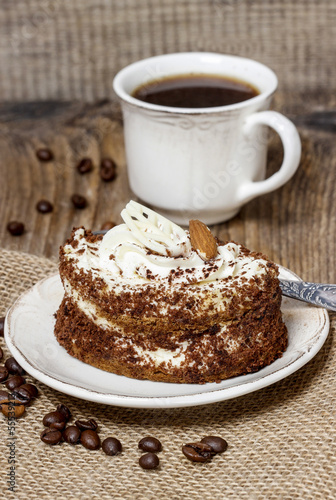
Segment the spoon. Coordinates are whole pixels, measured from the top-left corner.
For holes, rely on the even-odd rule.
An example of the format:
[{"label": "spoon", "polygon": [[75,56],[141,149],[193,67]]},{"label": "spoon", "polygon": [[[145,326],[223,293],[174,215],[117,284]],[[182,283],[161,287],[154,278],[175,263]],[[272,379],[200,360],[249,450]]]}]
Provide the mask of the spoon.
[{"label": "spoon", "polygon": [[280,286],[283,295],[299,300],[307,302],[327,309],[331,311],[336,311],[336,284],[326,284],[306,282],[298,280],[292,281],[280,279]]}]

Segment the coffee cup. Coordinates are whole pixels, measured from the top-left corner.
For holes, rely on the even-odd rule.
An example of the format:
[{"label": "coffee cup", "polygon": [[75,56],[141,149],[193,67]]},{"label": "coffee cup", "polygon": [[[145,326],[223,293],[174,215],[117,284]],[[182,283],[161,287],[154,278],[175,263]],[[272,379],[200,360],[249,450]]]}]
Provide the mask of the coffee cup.
[{"label": "coffee cup", "polygon": [[[199,52],[189,52],[157,56],[136,62],[122,69],[115,77],[113,84],[115,92],[121,100],[124,122],[124,134],[128,175],[131,189],[142,201],[154,207],[162,214],[180,224],[187,224],[190,219],[198,218],[210,225],[228,220],[236,215],[244,204],[256,197],[270,192],[282,186],[293,176],[299,164],[301,152],[300,138],[294,124],[280,113],[268,109],[278,83],[275,73],[268,67],[256,61],[236,56]],[[151,85],[153,81],[202,75],[222,78],[245,83],[256,90],[256,94],[246,100],[231,104],[208,107],[178,107],[142,101],[134,95],[135,90]],[[277,172],[265,180],[268,141],[267,126],[277,132],[283,144],[284,155],[282,164]]]}]

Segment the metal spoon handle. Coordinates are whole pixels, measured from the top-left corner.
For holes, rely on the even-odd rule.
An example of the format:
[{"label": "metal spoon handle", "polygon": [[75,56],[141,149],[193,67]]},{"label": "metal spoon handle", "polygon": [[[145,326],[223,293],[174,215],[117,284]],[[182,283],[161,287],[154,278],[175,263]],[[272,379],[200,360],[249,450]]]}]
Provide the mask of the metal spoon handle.
[{"label": "metal spoon handle", "polygon": [[296,299],[311,303],[320,307],[322,307],[332,311],[336,311],[336,284],[325,284],[296,281],[280,280],[280,285],[283,295]]}]

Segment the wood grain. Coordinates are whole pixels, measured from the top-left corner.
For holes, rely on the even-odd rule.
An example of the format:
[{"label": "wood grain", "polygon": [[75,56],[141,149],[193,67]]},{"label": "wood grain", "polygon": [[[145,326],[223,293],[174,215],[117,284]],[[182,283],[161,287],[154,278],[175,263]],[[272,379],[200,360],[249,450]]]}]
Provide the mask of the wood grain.
[{"label": "wood grain", "polygon": [[117,71],[131,62],[158,54],[188,51],[205,51],[239,55],[260,61],[271,67],[278,75],[281,88],[290,92],[294,88],[311,89],[323,86],[326,90],[335,86],[335,2],[328,0],[188,0],[53,0],[2,0],[0,12],[0,48],[1,64],[0,101],[19,101],[56,99],[67,100],[79,99],[84,102],[93,102],[101,97],[113,97],[112,80]]},{"label": "wood grain", "polygon": [[[0,247],[57,258],[59,247],[70,234],[72,227],[83,225],[87,228],[98,229],[108,219],[120,224],[120,211],[132,196],[128,185],[124,152],[120,109],[110,102],[104,101],[91,105],[51,102],[2,105],[0,109]],[[233,220],[213,227],[213,232],[223,239],[232,239],[242,243],[252,249],[264,252],[273,260],[291,269],[306,280],[335,283],[336,190],[336,146],[333,133],[334,122],[330,114],[324,120],[320,110],[320,92],[309,94],[293,94],[290,98],[279,95],[275,103],[275,108],[287,114],[298,123],[303,145],[301,164],[295,176],[283,188],[249,202]],[[99,177],[99,165],[101,157],[110,156],[117,162],[118,174],[115,181],[106,184]],[[281,163],[282,149],[278,138],[273,134],[270,141],[268,173],[275,171]],[[12,237],[5,228],[9,220],[19,220],[25,223],[26,233],[20,237]],[[78,174],[76,166],[82,157],[91,157],[94,163],[93,171],[84,175]],[[43,163],[36,158],[36,150],[41,146],[49,147],[55,155],[53,162]],[[89,206],[83,210],[74,209],[70,199],[74,192],[85,195]],[[43,197],[55,205],[51,214],[39,214],[34,206]],[[324,103],[328,102],[328,96],[324,96]]]}]

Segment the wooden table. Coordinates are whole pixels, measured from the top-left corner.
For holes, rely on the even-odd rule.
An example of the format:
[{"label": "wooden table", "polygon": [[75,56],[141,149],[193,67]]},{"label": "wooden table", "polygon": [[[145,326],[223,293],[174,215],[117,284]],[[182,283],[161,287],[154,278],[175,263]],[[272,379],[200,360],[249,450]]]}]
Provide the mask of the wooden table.
[{"label": "wooden table", "polygon": [[[124,153],[120,111],[117,103],[104,101],[91,106],[78,103],[63,103],[51,102],[1,105],[0,110],[0,247],[57,258],[58,248],[70,234],[72,227],[81,225],[98,230],[107,219],[120,224],[120,211],[132,196],[128,186]],[[303,147],[301,163],[296,175],[281,189],[252,201],[241,210],[240,214],[230,221],[213,227],[214,232],[223,239],[232,239],[267,254],[273,260],[291,269],[306,280],[322,282],[335,282],[336,189],[336,145],[333,133],[336,129],[336,117],[323,111],[334,107],[334,95],[295,92],[277,95],[274,107],[294,120],[300,131]],[[103,156],[113,157],[119,167],[116,181],[105,183],[100,179],[98,165]],[[273,172],[280,166],[282,151],[279,139],[271,135],[268,172]],[[5,228],[9,220],[23,221],[27,230],[22,236],[12,237]],[[91,157],[96,168],[90,173],[81,176],[75,167],[83,157]],[[36,158],[36,150],[44,145],[54,152],[54,161],[43,163]],[[89,205],[83,211],[72,207],[71,196],[75,193],[85,195]],[[49,199],[55,208],[51,214],[39,214],[35,204],[41,199]]]},{"label": "wooden table", "polygon": [[[331,332],[320,352],[304,367],[285,379],[252,394],[210,405],[185,408],[132,409],[101,405],[62,394],[33,379],[41,394],[16,425],[17,449],[17,494],[8,498],[113,498],[132,500],[136,498],[207,498],[262,499],[291,498],[296,499],[335,498],[335,457],[333,452],[335,395],[335,313],[331,313]],[[56,267],[58,248],[70,234],[71,227],[81,225],[97,230],[105,220],[121,221],[119,213],[132,195],[128,187],[122,137],[121,117],[115,103],[103,102],[90,106],[78,103],[46,103],[1,106],[0,112],[0,247],[54,258],[54,267],[46,259],[0,250],[0,297],[0,317],[10,307],[15,299]],[[335,182],[336,174],[335,163],[334,116],[323,111],[335,107],[333,95],[288,93],[278,95],[273,107],[294,120],[299,128],[303,146],[302,161],[297,173],[282,189],[252,201],[231,221],[213,227],[213,231],[223,239],[233,239],[265,253],[276,262],[288,267],[307,280],[335,283]],[[42,429],[42,416],[54,409],[60,403],[67,404],[75,419],[95,417],[102,437],[115,436],[122,440],[123,452],[119,457],[106,457],[101,450],[89,452],[82,446],[45,447],[38,437]],[[206,464],[190,464],[181,453],[181,445],[208,434],[225,437],[229,444],[228,452]],[[159,471],[142,471],[138,464],[139,454],[136,443],[146,435],[156,436],[163,442]],[[119,167],[116,181],[105,183],[100,179],[98,165],[103,156],[113,157]],[[1,418],[2,490],[7,489],[8,455],[7,422]],[[280,165],[282,153],[280,140],[273,134],[270,140],[268,172],[272,173]],[[6,225],[13,218],[24,222],[27,230],[22,236],[14,237],[7,232]],[[81,176],[76,169],[78,160],[90,156],[96,166],[92,172]],[[54,161],[47,163],[37,161],[36,150],[43,145],[54,152]],[[80,211],[72,206],[71,197],[74,192],[87,196],[88,207]],[[52,214],[37,213],[36,204],[43,197],[55,205]],[[4,339],[0,339],[5,356],[9,356]]]}]

